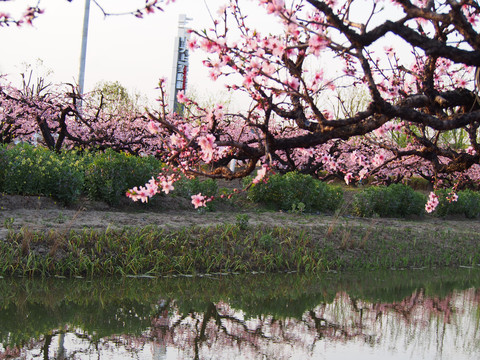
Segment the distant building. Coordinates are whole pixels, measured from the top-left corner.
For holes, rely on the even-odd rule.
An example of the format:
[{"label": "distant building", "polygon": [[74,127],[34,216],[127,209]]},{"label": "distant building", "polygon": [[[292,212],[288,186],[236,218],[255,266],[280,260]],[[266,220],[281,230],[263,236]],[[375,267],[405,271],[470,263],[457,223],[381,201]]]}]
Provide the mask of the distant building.
[{"label": "distant building", "polygon": [[186,27],[187,21],[192,19],[187,18],[185,14],[179,14],[178,36],[175,38],[174,53],[171,82],[171,87],[169,105],[171,109],[178,114],[183,114],[183,104],[179,104],[177,100],[177,93],[180,91],[186,91],[188,68],[188,61],[189,57],[187,45],[189,34]]}]

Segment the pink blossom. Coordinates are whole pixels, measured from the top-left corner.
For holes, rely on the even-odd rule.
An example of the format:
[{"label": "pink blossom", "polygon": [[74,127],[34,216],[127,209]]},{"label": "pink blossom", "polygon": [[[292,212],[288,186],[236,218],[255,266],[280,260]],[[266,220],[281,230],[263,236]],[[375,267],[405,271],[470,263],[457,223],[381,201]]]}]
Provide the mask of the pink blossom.
[{"label": "pink blossom", "polygon": [[448,201],[451,202],[456,202],[458,200],[458,196],[455,192],[451,192],[447,198]]},{"label": "pink blossom", "polygon": [[222,16],[224,16],[225,12],[227,8],[227,6],[225,5],[220,6],[217,10],[217,15]]},{"label": "pink blossom", "polygon": [[135,187],[127,192],[126,196],[131,198],[132,200],[136,202],[136,201],[141,200],[141,202],[148,202],[148,199],[153,196],[156,192],[156,188],[147,184],[147,187],[141,187],[139,188]]},{"label": "pink blossom", "polygon": [[338,167],[338,166],[337,162],[332,160],[332,162],[331,160],[328,164],[330,170],[332,171],[336,171]]},{"label": "pink blossom", "polygon": [[285,5],[284,0],[271,0],[267,2],[267,13],[271,14],[280,12],[284,9]]},{"label": "pink blossom", "polygon": [[138,193],[138,189],[139,188],[135,187],[126,192],[126,196],[130,198],[135,202],[139,200],[141,198],[137,195]]},{"label": "pink blossom", "polygon": [[253,75],[250,74],[250,75],[245,76],[244,78],[243,85],[248,88],[252,86],[253,84]]},{"label": "pink blossom", "polygon": [[223,105],[221,104],[216,104],[213,112],[216,118],[219,119],[223,118],[224,114],[223,109]]},{"label": "pink blossom", "polygon": [[185,95],[183,90],[182,90],[177,93],[177,101],[180,103],[185,103],[189,100],[188,99]]},{"label": "pink blossom", "polygon": [[152,197],[157,193],[158,189],[158,185],[157,181],[153,178],[149,180],[149,181],[145,186],[145,187],[140,186],[140,188],[135,187],[127,192],[126,196],[131,198],[134,202],[140,200],[143,202],[148,202],[148,199]]},{"label": "pink blossom", "polygon": [[197,39],[193,38],[194,39],[189,39],[187,42],[187,46],[190,51],[193,51],[199,47],[197,43]]},{"label": "pink blossom", "polygon": [[289,22],[287,26],[286,32],[294,37],[295,39],[299,37],[300,35],[300,31],[297,24],[292,22]]},{"label": "pink blossom", "polygon": [[316,34],[312,36],[311,36],[309,40],[309,42],[310,52],[316,56],[319,56],[321,51],[322,50],[326,48],[328,44],[328,41],[324,38]]},{"label": "pink blossom", "polygon": [[467,19],[469,23],[470,23],[474,26],[476,26],[478,22],[479,18],[478,19],[478,14],[473,13],[471,14],[466,16]]},{"label": "pink blossom", "polygon": [[199,145],[203,148],[212,148],[214,145],[215,138],[212,134],[208,134],[208,135],[200,137],[199,137],[198,141]]},{"label": "pink blossom", "polygon": [[173,180],[170,176],[169,180],[162,176],[160,179],[160,183],[162,188],[162,190],[165,194],[169,194],[170,191],[174,190],[173,181]]},{"label": "pink blossom", "polygon": [[206,198],[200,193],[191,196],[192,202],[192,203],[195,207],[195,209],[206,206]]},{"label": "pink blossom", "polygon": [[176,134],[172,134],[170,137],[170,142],[172,146],[178,148],[182,148],[187,144],[185,139],[181,136]]},{"label": "pink blossom", "polygon": [[387,130],[385,126],[382,126],[374,130],[375,135],[379,137],[382,137],[386,134]]},{"label": "pink blossom", "polygon": [[359,175],[359,179],[361,180],[365,178],[368,173],[368,169],[366,168],[362,168],[364,169],[360,170]]},{"label": "pink blossom", "polygon": [[462,78],[463,79],[458,80],[458,86],[462,87],[466,87],[468,83],[467,80],[466,80]]},{"label": "pink blossom", "polygon": [[425,206],[425,211],[428,213],[430,213],[434,211],[436,209],[434,208],[433,208],[431,204],[427,202],[427,204]]},{"label": "pink blossom", "polygon": [[393,58],[395,55],[395,53],[393,47],[389,46],[385,46],[384,49],[386,53],[389,58]]},{"label": "pink blossom", "polygon": [[353,174],[349,172],[349,173],[346,174],[344,178],[346,184],[349,185],[349,184],[353,179]]},{"label": "pink blossom", "polygon": [[300,85],[300,84],[299,80],[295,77],[291,78],[288,82],[288,85],[295,90],[298,90]]},{"label": "pink blossom", "polygon": [[156,180],[152,177],[146,185],[146,189],[145,187],[146,192],[148,195],[148,197],[152,197],[157,193],[158,189],[158,184]]},{"label": "pink blossom", "polygon": [[251,60],[250,64],[253,70],[254,69],[260,69],[261,67],[261,65],[259,59],[255,58],[252,60]]},{"label": "pink blossom", "polygon": [[282,57],[285,50],[285,45],[279,40],[274,38],[270,38],[267,45],[271,50],[273,55],[278,57]]},{"label": "pink blossom", "polygon": [[425,211],[428,213],[430,213],[434,211],[438,205],[439,204],[438,195],[437,196],[434,192],[430,192],[428,201],[427,202],[425,206]]},{"label": "pink blossom", "polygon": [[305,149],[300,149],[300,152],[305,156],[310,157],[314,155],[314,150],[311,148],[303,148]]},{"label": "pink blossom", "polygon": [[214,81],[216,81],[221,74],[221,72],[215,69],[211,69],[213,70],[210,70],[209,74],[209,78]]},{"label": "pink blossom", "polygon": [[147,130],[148,129],[150,133],[155,134],[156,134],[160,131],[160,127],[156,123],[151,120],[147,126]]},{"label": "pink blossom", "polygon": [[200,145],[202,153],[202,160],[208,163],[212,160],[213,156],[213,151],[215,146],[215,138],[213,135],[209,134],[208,135],[199,137],[198,140],[198,144]]},{"label": "pink blossom", "polygon": [[376,167],[380,166],[384,163],[385,159],[385,155],[381,153],[377,153],[372,160],[372,164]]},{"label": "pink blossom", "polygon": [[266,49],[260,48],[256,50],[255,55],[261,58],[263,58],[265,55],[265,50]]},{"label": "pink blossom", "polygon": [[214,48],[216,44],[213,42],[207,39],[203,39],[200,44],[200,47],[205,51],[208,53],[212,53],[215,52]]},{"label": "pink blossom", "polygon": [[329,154],[324,154],[323,156],[322,154],[321,160],[324,164],[330,162],[331,158]]},{"label": "pink blossom", "polygon": [[323,69],[315,73],[314,80],[316,82],[323,80],[324,73]]}]

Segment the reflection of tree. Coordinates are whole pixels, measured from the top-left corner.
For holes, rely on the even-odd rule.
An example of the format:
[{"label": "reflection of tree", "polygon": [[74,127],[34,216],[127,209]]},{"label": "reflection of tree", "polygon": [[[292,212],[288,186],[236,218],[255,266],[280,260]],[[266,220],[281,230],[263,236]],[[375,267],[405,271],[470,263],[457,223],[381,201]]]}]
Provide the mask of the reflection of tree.
[{"label": "reflection of tree", "polygon": [[166,318],[162,316],[160,326],[158,319],[154,319],[150,335],[157,341],[166,341],[169,345],[173,345],[188,353],[195,359],[202,358],[201,353],[207,351],[216,356],[222,353],[224,348],[241,348],[244,353],[252,355],[265,351],[265,345],[269,343],[276,344],[283,342],[297,343],[302,340],[290,332],[290,325],[297,321],[293,319],[280,319],[267,315],[262,315],[254,319],[245,320],[241,312],[233,310],[227,303],[223,302],[214,303],[210,302],[205,305],[205,312],[192,311],[187,316],[181,316],[172,308],[168,324],[165,323]]},{"label": "reflection of tree", "polygon": [[14,348],[8,347],[2,351],[0,351],[0,360],[7,359],[15,358],[19,358],[21,354],[21,350],[17,347],[12,347]]},{"label": "reflection of tree", "polygon": [[[371,346],[379,346],[390,336],[400,348],[402,342],[410,343],[426,338],[418,336],[428,331],[429,341],[435,339],[438,354],[442,353],[448,324],[452,325],[458,333],[465,331],[456,327],[454,315],[462,313],[465,306],[470,302],[479,307],[478,294],[473,290],[465,292],[461,295],[453,293],[441,298],[426,296],[424,289],[418,289],[400,302],[384,303],[367,302],[340,292],[331,304],[323,303],[306,312],[301,319],[289,318],[282,319],[269,315],[261,315],[254,318],[245,319],[243,312],[233,309],[225,302],[207,303],[203,312],[192,311],[186,315],[179,314],[174,302],[168,312],[153,321],[150,336],[154,339],[179,349],[195,359],[208,358],[217,358],[219,354],[225,354],[226,350],[239,352],[242,358],[253,358],[261,354],[278,359],[290,357],[291,348],[310,356],[318,342],[325,341],[333,342],[360,341]],[[478,333],[479,327],[478,321],[473,330],[473,334]],[[478,346],[471,342],[472,349],[478,351]]]},{"label": "reflection of tree", "polygon": [[[480,291],[451,292],[453,285],[443,287],[434,282],[424,282],[425,287],[412,282],[375,279],[382,287],[360,286],[358,281],[348,280],[337,286],[329,277],[320,279],[331,286],[318,285],[320,280],[297,282],[288,277],[247,287],[249,278],[236,277],[214,282],[188,282],[179,290],[179,283],[158,286],[153,281],[128,291],[119,283],[107,292],[104,284],[98,287],[98,296],[81,297],[77,290],[85,283],[75,283],[70,287],[61,287],[61,296],[46,292],[14,292],[4,285],[0,316],[0,336],[5,347],[0,346],[0,360],[8,357],[46,359],[60,358],[71,359],[76,356],[95,358],[111,357],[107,352],[124,353],[131,357],[165,359],[167,352],[178,350],[181,358],[258,358],[264,355],[268,358],[305,358],[314,357],[329,344],[355,343],[378,348],[391,346],[401,350],[414,346],[421,349],[427,346],[438,354],[448,353],[449,340],[451,348],[463,350],[468,356],[480,352],[480,345],[477,340],[480,329]],[[20,344],[22,348],[6,348],[7,344]],[[224,287],[227,282],[235,284],[233,289]],[[92,293],[91,288],[85,288],[85,292]],[[458,288],[467,288],[466,282]],[[128,297],[122,298],[122,293],[128,293]]]},{"label": "reflection of tree", "polygon": [[377,317],[382,316],[383,313],[387,311],[392,311],[400,315],[408,323],[416,321],[428,321],[428,319],[420,319],[415,315],[418,315],[418,308],[422,309],[421,313],[424,315],[428,314],[430,316],[435,314],[442,315],[445,323],[450,323],[454,309],[452,305],[452,298],[453,294],[448,294],[442,298],[434,297],[426,297],[424,293],[424,289],[417,289],[411,296],[406,298],[400,302],[398,302],[387,304],[378,303],[373,305],[373,309],[377,312]]}]

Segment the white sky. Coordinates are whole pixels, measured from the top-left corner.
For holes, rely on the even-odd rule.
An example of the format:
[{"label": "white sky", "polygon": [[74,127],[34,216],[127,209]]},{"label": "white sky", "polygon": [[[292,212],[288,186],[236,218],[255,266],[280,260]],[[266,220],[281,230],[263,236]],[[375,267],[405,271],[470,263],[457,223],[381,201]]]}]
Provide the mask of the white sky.
[{"label": "white sky", "polygon": [[[85,83],[85,91],[92,90],[99,81],[118,81],[131,91],[138,91],[153,101],[158,94],[155,88],[160,77],[167,77],[169,91],[172,71],[174,39],[178,31],[178,15],[184,14],[193,19],[188,25],[190,28],[203,29],[211,27],[212,23],[208,10],[216,18],[218,9],[225,0],[178,0],[174,3],[164,6],[165,11],[149,15],[142,19],[138,19],[131,15],[104,17],[99,8],[91,1]],[[53,74],[48,78],[55,83],[77,83],[78,79],[85,0],[42,0],[41,7],[46,12],[34,21],[33,26],[25,25],[19,28],[15,26],[0,27],[0,44],[1,48],[0,67],[0,74],[7,74],[10,81],[18,85],[20,74],[25,68],[24,64],[35,64],[38,58],[42,60],[45,68],[53,70]],[[219,83],[215,84],[209,79],[207,69],[201,64],[206,55],[200,51],[190,53],[190,64],[187,89],[196,93],[201,99],[226,98],[223,85]],[[145,4],[145,0],[98,0],[107,12],[115,12],[140,8]],[[0,11],[19,16],[29,4],[37,4],[32,0],[13,0],[0,3]],[[249,6],[253,6],[253,2],[249,1]],[[259,13],[264,11],[258,7]]]},{"label": "white sky", "polygon": [[[217,10],[227,0],[177,0],[174,4],[164,5],[165,11],[148,15],[141,19],[136,18],[132,15],[103,17],[102,11],[91,1],[85,83],[85,93],[91,90],[101,81],[118,81],[129,90],[146,95],[152,104],[158,95],[157,85],[159,78],[166,77],[169,91],[173,62],[174,40],[178,30],[178,16],[183,13],[193,20],[187,25],[191,28],[201,30],[212,26],[209,9],[213,17],[217,17]],[[78,79],[85,0],[41,0],[41,7],[46,12],[34,21],[33,26],[25,25],[19,28],[15,26],[0,27],[0,74],[7,74],[9,80],[18,86],[21,72],[25,69],[25,64],[35,65],[38,58],[42,60],[45,68],[54,71],[48,78],[52,83],[77,83]],[[201,51],[190,52],[190,62],[187,91],[200,101],[212,102],[231,100],[230,110],[242,110],[248,107],[249,99],[227,94],[221,79],[214,83],[208,78],[208,71],[201,62],[207,55]],[[275,32],[278,21],[275,17],[267,16],[263,8],[258,5],[258,0],[241,0],[242,10],[262,33]],[[120,12],[140,8],[145,5],[145,0],[97,0],[107,12]],[[16,17],[20,16],[29,5],[36,4],[37,0],[0,1],[0,12],[6,12]],[[332,71],[332,64],[326,65],[324,60],[317,60],[315,67],[322,67],[327,71]],[[358,7],[360,15],[370,10],[370,6]]]}]

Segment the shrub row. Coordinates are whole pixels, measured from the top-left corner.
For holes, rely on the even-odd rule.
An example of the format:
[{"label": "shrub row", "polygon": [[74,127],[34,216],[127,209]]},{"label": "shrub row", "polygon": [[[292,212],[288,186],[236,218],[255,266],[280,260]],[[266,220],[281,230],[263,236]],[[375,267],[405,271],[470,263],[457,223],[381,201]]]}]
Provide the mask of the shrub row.
[{"label": "shrub row", "polygon": [[[333,212],[341,205],[343,197],[343,190],[338,186],[332,186],[316,179],[308,175],[304,175],[296,172],[291,172],[284,175],[273,175],[269,177],[268,181],[252,185],[248,190],[248,198],[252,201],[262,204],[270,208],[288,211],[290,210],[295,211],[312,211]],[[245,184],[251,184],[251,178],[246,178]]]},{"label": "shrub row", "polygon": [[[306,175],[292,172],[284,175],[273,175],[266,181],[255,184],[248,188],[247,193],[250,200],[263,205],[272,209],[297,212],[305,210],[310,211],[332,212],[338,210],[343,201],[343,192],[339,186],[332,186]],[[424,216],[427,197],[424,192],[414,191],[412,187],[404,184],[393,184],[387,187],[383,186],[370,186],[358,191],[353,198],[353,203],[345,210],[349,214],[364,217],[395,217],[399,218]],[[440,202],[433,215],[441,217],[455,215],[464,216],[468,218],[477,218],[480,214],[480,193],[469,190],[457,191],[458,201],[449,201],[448,199],[451,189],[436,190]],[[245,179],[245,185],[250,184],[252,178]]]},{"label": "shrub row", "polygon": [[[401,184],[393,184],[387,187],[383,187],[374,186],[366,188],[356,194],[353,201],[352,210],[354,215],[365,217],[398,217],[421,216],[425,214],[425,205],[427,198],[425,194],[415,191],[409,186]],[[452,189],[442,189],[434,191],[439,197],[439,203],[433,215],[441,217],[456,215],[460,216],[464,216],[470,219],[477,218],[480,214],[480,193],[469,190],[463,190],[457,192],[458,197],[457,201],[450,201]]]},{"label": "shrub row", "polygon": [[366,188],[355,195],[352,206],[352,210],[354,215],[365,217],[373,217],[377,216],[384,217],[396,217],[419,216],[425,213],[426,196],[419,192],[414,191],[411,187],[403,184],[393,184],[387,187],[379,186],[374,186]]},{"label": "shrub row", "polygon": [[[41,147],[34,147],[28,144],[21,144],[14,147],[0,146],[0,191],[9,194],[51,196],[66,205],[74,203],[83,193],[93,200],[103,201],[111,205],[117,204],[128,189],[145,183],[162,169],[162,163],[153,157],[138,157],[109,150],[102,152],[85,151],[81,153],[74,151],[56,153]],[[271,209],[298,212],[334,212],[342,205],[343,193],[341,186],[331,186],[308,175],[292,172],[284,175],[271,175],[268,180],[251,185],[252,177],[246,178],[244,182],[248,199]],[[425,212],[426,195],[402,184],[393,184],[387,187],[381,186],[366,187],[355,194],[352,205],[346,210],[351,214],[364,217],[397,217],[422,216]],[[460,215],[469,218],[477,218],[480,214],[480,193],[469,190],[458,191],[458,201],[448,201],[449,189],[437,191],[440,201],[435,214],[439,216]],[[219,192],[217,184],[214,180],[187,179],[183,178],[175,184],[174,194],[189,199],[193,194],[201,193],[208,197],[216,196]],[[209,202],[207,210],[213,210],[216,202]]]},{"label": "shrub row", "polygon": [[480,214],[480,193],[470,190],[465,190],[457,192],[458,197],[457,201],[450,201],[448,200],[451,190],[449,189],[436,190],[437,195],[439,195],[439,205],[437,206],[436,213],[438,216],[459,215],[464,216],[470,219],[477,218]]},{"label": "shrub row", "polygon": [[0,191],[9,194],[50,196],[66,205],[74,203],[81,194],[85,194],[93,200],[100,200],[112,205],[118,203],[128,189],[145,183],[162,168],[162,163],[152,157],[141,158],[108,150],[104,152],[84,152],[80,153],[75,151],[56,153],[41,147],[34,147],[28,144],[21,144],[14,147],[0,146]]}]

